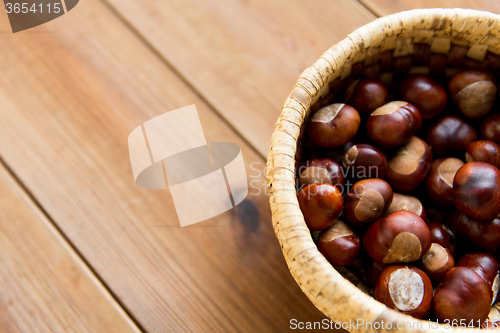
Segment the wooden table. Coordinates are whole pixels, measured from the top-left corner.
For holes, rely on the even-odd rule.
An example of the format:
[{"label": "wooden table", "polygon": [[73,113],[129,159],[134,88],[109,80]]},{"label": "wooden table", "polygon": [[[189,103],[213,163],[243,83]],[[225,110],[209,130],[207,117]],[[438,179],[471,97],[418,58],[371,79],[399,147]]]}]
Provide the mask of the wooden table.
[{"label": "wooden table", "polygon": [[[0,15],[0,332],[278,332],[290,330],[290,321],[320,321],[325,318],[302,293],[288,271],[271,226],[265,186],[264,166],[271,134],[280,109],[299,74],[326,50],[353,30],[379,16],[410,8],[439,7],[466,7],[500,12],[500,4],[491,1],[403,0],[285,0],[259,1],[185,0],[85,0],[63,17],[27,31],[12,34],[2,5]],[[207,141],[230,141],[241,146],[250,183],[250,193],[246,201],[233,210],[193,226],[180,228],[169,190],[144,190],[134,184],[126,140],[131,130],[155,116],[191,104],[197,105]]]}]

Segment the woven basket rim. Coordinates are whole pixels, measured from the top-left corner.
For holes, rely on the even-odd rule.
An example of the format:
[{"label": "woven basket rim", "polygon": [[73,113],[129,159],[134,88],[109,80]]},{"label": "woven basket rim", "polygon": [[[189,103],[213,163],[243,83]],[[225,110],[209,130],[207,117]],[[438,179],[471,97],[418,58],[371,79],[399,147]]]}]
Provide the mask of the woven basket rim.
[{"label": "woven basket rim", "polygon": [[[355,30],[344,39],[330,48],[310,67],[301,74],[283,106],[273,134],[266,166],[267,183],[274,230],[291,273],[303,291],[316,307],[332,320],[339,322],[362,319],[366,322],[391,322],[394,328],[399,323],[410,323],[412,327],[399,329],[408,332],[469,332],[473,328],[451,327],[441,324],[437,328],[429,326],[429,321],[419,320],[388,308],[360,290],[338,272],[323,256],[318,250],[306,225],[298,204],[295,187],[295,154],[301,127],[310,110],[311,105],[322,95],[328,93],[328,83],[340,76],[344,65],[353,63],[363,52],[372,47],[384,47],[384,43],[392,38],[408,35],[419,29],[440,32],[453,43],[457,37],[452,34],[464,34],[467,41],[478,45],[479,55],[471,51],[467,56],[481,60],[481,52],[485,54],[484,48],[500,55],[499,43],[492,45],[485,36],[500,36],[500,16],[484,11],[457,8],[451,9],[436,8],[438,9],[419,9],[402,12],[379,18]],[[362,333],[373,329],[364,326],[350,331]],[[388,330],[383,328],[374,330]]]}]

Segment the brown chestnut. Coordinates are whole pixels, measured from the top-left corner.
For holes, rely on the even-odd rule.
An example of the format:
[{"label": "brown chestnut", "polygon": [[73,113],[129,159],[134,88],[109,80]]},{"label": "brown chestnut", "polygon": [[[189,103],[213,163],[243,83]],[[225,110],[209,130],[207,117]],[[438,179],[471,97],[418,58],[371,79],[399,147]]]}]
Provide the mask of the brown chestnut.
[{"label": "brown chestnut", "polygon": [[430,149],[426,142],[415,136],[410,139],[408,143],[398,148],[396,153],[388,162],[388,173],[386,178],[389,184],[395,189],[402,191],[411,191],[418,187],[425,178],[431,166],[432,160],[432,154]]},{"label": "brown chestnut", "polygon": [[477,140],[478,134],[474,127],[456,116],[449,115],[441,118],[434,123],[429,129],[426,136],[426,141],[432,149],[434,155],[442,156],[446,154],[448,156],[459,153],[464,153],[473,141]]},{"label": "brown chestnut", "polygon": [[440,245],[445,248],[453,255],[455,254],[455,250],[456,242],[455,236],[451,230],[445,225],[437,222],[433,222],[428,224],[431,234],[431,238],[432,242]]},{"label": "brown chestnut", "polygon": [[385,263],[398,263],[411,262],[420,259],[423,254],[427,252],[431,244],[431,236],[430,231],[426,223],[417,215],[408,211],[398,211],[378,220],[368,228],[364,235],[363,243],[367,253],[372,259]]},{"label": "brown chestnut", "polygon": [[498,168],[500,168],[500,146],[494,142],[489,140],[479,140],[470,144],[467,150],[465,157],[467,162],[473,162],[475,161],[489,163],[493,165]]},{"label": "brown chestnut", "polygon": [[437,243],[432,243],[429,251],[422,256],[422,264],[423,270],[428,276],[432,281],[440,282],[449,270],[454,267],[455,263],[452,254],[444,247]]},{"label": "brown chestnut", "polygon": [[379,81],[364,79],[366,80],[356,80],[347,88],[344,98],[344,102],[352,106],[361,114],[371,113],[372,112],[379,107],[387,103],[388,93],[386,87]]},{"label": "brown chestnut", "polygon": [[375,178],[362,180],[354,184],[346,195],[344,205],[344,214],[349,221],[350,222],[356,225],[366,225],[376,221],[385,212],[392,202],[393,194],[392,188],[388,183],[380,179]]},{"label": "brown chestnut", "polygon": [[489,220],[483,220],[475,219],[457,211],[453,216],[451,220],[451,228],[456,237],[462,238],[474,245],[489,252],[493,252],[500,249],[500,219],[499,217]]},{"label": "brown chestnut", "polygon": [[392,101],[378,108],[370,114],[366,123],[366,127],[367,133],[371,140],[379,144],[384,148],[392,148],[403,144],[409,141],[412,136],[414,136],[421,126],[422,118],[417,108],[408,102],[400,101]]},{"label": "brown chestnut", "polygon": [[456,158],[451,157],[449,158],[443,158],[435,160],[432,164],[430,171],[426,180],[426,188],[429,198],[436,204],[440,206],[453,206],[453,180],[455,175],[459,168],[463,166],[464,162]]},{"label": "brown chestnut", "polygon": [[368,178],[385,178],[387,174],[387,160],[385,154],[375,146],[367,144],[358,144],[352,146],[345,154],[343,160],[343,165],[346,170],[346,175],[352,174],[353,178],[361,179]]},{"label": "brown chestnut", "polygon": [[338,188],[330,184],[318,183],[306,186],[297,195],[300,208],[304,216],[305,221],[310,230],[316,231],[319,230],[323,230],[331,226],[338,218],[342,212],[343,204],[343,200],[342,195]]},{"label": "brown chestnut", "polygon": [[484,162],[469,162],[460,168],[456,173],[453,184],[454,205],[462,212],[473,218],[486,220],[494,218],[500,214],[500,170],[492,165]]},{"label": "brown chestnut", "polygon": [[340,265],[342,266],[351,264],[358,258],[361,251],[361,239],[347,224],[340,220],[337,220],[331,227],[321,232],[318,241],[318,248],[328,261],[335,265]]},{"label": "brown chestnut", "polygon": [[394,309],[421,319],[427,316],[431,308],[433,295],[433,288],[430,280],[424,272],[413,266],[393,265],[386,268],[382,273],[376,285],[375,292],[376,299],[390,308]]},{"label": "brown chestnut", "polygon": [[436,82],[426,75],[420,74],[416,74],[409,77],[403,81],[400,87],[400,94],[402,99],[416,106],[421,115],[422,119],[428,119],[436,116],[443,111],[448,99],[446,91]]},{"label": "brown chestnut", "polygon": [[435,292],[434,299],[434,310],[437,317],[440,322],[447,322],[451,324],[453,322],[466,326],[480,326],[486,319],[489,313],[492,299],[492,292],[487,282],[480,276],[471,269],[464,267],[453,267],[445,276]]},{"label": "brown chestnut", "polygon": [[357,132],[360,124],[360,117],[357,111],[352,107],[345,104],[337,103],[322,108],[313,114],[313,115],[308,126],[308,134],[311,139],[316,145],[327,148],[336,148],[342,146],[353,138]]},{"label": "brown chestnut", "polygon": [[500,267],[496,259],[492,255],[485,253],[479,252],[474,253],[470,253],[465,255],[457,262],[457,266],[465,267],[469,268],[473,270],[485,280],[489,285],[492,290],[493,296],[493,303],[496,299],[499,291],[499,271]]},{"label": "brown chestnut", "polygon": [[393,200],[391,204],[386,212],[386,215],[399,211],[403,210],[412,212],[416,214],[425,221],[427,217],[426,211],[420,201],[416,197],[405,195],[398,193],[393,193]]},{"label": "brown chestnut", "polygon": [[480,129],[481,136],[483,139],[490,140],[498,144],[500,144],[500,114],[496,114],[488,117],[482,122]]},{"label": "brown chestnut", "polygon": [[493,107],[497,93],[497,89],[495,77],[488,71],[483,69],[469,69],[457,73],[450,81],[448,87],[449,92],[454,104],[462,113],[466,117],[475,119],[483,116],[490,112]]},{"label": "brown chestnut", "polygon": [[343,171],[340,165],[334,161],[325,157],[320,159],[314,159],[305,163],[299,170],[300,178],[299,177],[300,186],[303,187],[315,183],[327,183],[335,185],[341,190],[344,185],[344,176]]}]

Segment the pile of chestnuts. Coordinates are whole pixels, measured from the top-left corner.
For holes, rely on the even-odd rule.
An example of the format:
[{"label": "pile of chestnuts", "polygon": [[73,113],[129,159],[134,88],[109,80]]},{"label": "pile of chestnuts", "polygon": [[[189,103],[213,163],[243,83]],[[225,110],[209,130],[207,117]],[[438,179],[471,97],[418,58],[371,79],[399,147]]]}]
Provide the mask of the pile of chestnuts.
[{"label": "pile of chestnuts", "polygon": [[428,319],[456,326],[491,327],[498,324],[490,312],[499,292],[500,224],[500,112],[497,81],[493,73],[481,68],[464,68],[446,80],[440,81],[423,74],[412,74],[390,89],[379,81],[367,79],[356,80],[325,104],[313,108],[299,142],[296,166],[298,201],[306,222],[321,253],[335,266],[349,266],[371,288],[370,293],[386,306],[421,319]]}]

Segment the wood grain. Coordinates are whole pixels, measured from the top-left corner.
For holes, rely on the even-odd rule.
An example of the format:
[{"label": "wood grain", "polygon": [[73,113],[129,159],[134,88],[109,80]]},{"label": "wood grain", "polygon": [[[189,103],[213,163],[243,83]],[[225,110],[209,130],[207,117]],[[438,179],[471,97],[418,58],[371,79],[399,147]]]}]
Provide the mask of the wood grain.
[{"label": "wood grain", "polygon": [[323,52],[358,27],[373,20],[375,16],[354,0],[317,0],[313,2],[297,0],[254,1],[192,0],[183,1],[125,0],[104,0],[118,13],[160,53],[189,83],[199,93],[265,158],[268,154],[270,138],[281,108],[301,72],[314,63]]},{"label": "wood grain", "polygon": [[498,14],[500,11],[500,2],[487,0],[358,0],[377,15],[382,16],[388,15],[402,11],[423,8],[467,8],[488,11]]},{"label": "wood grain", "polygon": [[0,163],[0,332],[139,332],[136,326],[80,258],[4,168]]},{"label": "wood grain", "polygon": [[[149,332],[263,332],[287,330],[291,319],[302,321],[318,321],[324,318],[299,289],[289,273],[271,226],[268,198],[265,194],[264,161],[150,49],[99,1],[87,0],[62,17],[25,33],[5,34],[0,39],[0,143],[0,155],[93,269],[143,329]],[[153,117],[190,104],[196,104],[207,141],[227,141],[237,143],[242,149],[250,184],[250,193],[247,199],[234,210],[190,227],[180,228],[169,191],[143,190],[134,184],[128,153],[127,137],[134,128]]]}]

